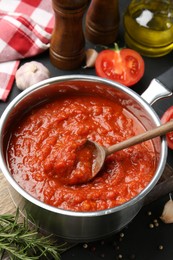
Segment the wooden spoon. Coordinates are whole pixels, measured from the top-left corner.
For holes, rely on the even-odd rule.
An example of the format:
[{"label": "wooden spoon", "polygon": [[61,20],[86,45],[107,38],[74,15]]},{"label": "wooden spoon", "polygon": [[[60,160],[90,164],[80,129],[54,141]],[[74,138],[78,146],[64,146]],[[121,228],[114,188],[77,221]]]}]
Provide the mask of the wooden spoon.
[{"label": "wooden spoon", "polygon": [[169,132],[173,131],[173,120],[162,125],[138,135],[128,139],[124,141],[113,145],[107,148],[104,147],[93,141],[87,139],[86,146],[91,147],[92,144],[93,157],[92,170],[92,175],[88,181],[95,177],[101,169],[103,167],[105,160],[106,157],[111,154],[120,150],[122,150],[129,147],[156,137],[161,136]]}]

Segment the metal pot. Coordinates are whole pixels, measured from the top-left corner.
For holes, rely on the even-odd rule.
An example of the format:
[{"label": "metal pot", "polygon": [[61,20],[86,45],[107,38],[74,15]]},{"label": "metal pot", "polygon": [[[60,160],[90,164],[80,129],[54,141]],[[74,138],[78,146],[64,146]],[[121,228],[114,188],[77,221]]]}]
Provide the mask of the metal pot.
[{"label": "metal pot", "polygon": [[[52,97],[58,96],[64,93],[89,92],[105,96],[122,103],[128,108],[145,127],[147,130],[160,125],[160,119],[150,105],[150,104],[161,97],[172,94],[161,85],[159,93],[155,91],[152,84],[142,96],[140,96],[130,89],[112,81],[93,76],[76,75],[51,78],[41,82],[32,86],[21,93],[10,103],[4,112],[0,120],[0,163],[2,171],[9,183],[11,195],[14,202],[20,209],[23,214],[28,214],[40,227],[65,239],[73,241],[89,241],[99,239],[107,236],[119,231],[133,219],[142,207],[145,196],[149,193],[156,184],[162,174],[165,166],[167,154],[167,147],[165,139],[159,137],[152,140],[155,148],[157,161],[157,168],[154,177],[148,185],[140,194],[129,201],[128,202],[114,208],[95,212],[76,212],[59,209],[48,205],[36,199],[23,190],[15,181],[8,170],[8,164],[6,160],[6,149],[10,136],[10,132],[11,126],[20,120],[21,116],[32,107],[47,101]],[[149,103],[143,99],[150,98]],[[153,89],[155,94],[149,94]],[[95,87],[90,83],[95,82]],[[154,84],[158,84],[155,80]]]}]

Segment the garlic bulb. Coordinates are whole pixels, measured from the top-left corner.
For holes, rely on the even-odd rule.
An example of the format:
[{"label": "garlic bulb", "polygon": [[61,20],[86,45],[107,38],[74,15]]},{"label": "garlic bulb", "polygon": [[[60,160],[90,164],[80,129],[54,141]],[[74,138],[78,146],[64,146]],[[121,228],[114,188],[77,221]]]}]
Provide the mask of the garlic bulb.
[{"label": "garlic bulb", "polygon": [[171,195],[169,201],[168,200],[164,206],[164,208],[162,214],[160,218],[164,223],[173,223],[173,201],[171,197]]},{"label": "garlic bulb", "polygon": [[34,84],[39,82],[50,77],[50,73],[49,71],[42,63],[34,61],[30,61],[32,62],[28,62],[21,66],[17,71],[15,76],[16,82],[17,87],[21,90],[23,90]]}]

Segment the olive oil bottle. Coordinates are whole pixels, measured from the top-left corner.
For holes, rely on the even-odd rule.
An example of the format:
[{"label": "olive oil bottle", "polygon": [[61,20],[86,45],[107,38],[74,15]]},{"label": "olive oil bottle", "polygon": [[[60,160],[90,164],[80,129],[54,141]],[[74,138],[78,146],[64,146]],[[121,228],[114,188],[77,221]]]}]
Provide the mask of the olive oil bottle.
[{"label": "olive oil bottle", "polygon": [[173,0],[132,0],[125,13],[124,17],[125,37],[125,41],[128,46],[136,50],[145,56],[156,57],[165,55],[173,50]]}]

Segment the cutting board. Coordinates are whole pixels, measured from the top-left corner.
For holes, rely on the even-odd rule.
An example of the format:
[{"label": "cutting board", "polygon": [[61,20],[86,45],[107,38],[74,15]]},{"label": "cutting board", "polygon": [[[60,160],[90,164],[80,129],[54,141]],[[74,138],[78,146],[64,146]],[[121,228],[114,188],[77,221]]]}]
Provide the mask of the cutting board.
[{"label": "cutting board", "polygon": [[14,204],[10,196],[8,188],[9,185],[2,173],[0,171],[0,214],[12,213],[16,213],[15,212],[16,209]]},{"label": "cutting board", "polygon": [[[151,202],[168,193],[173,191],[173,168],[172,168],[167,164],[161,178],[158,183],[154,188],[147,196],[145,202],[145,204],[147,204]],[[9,185],[1,171],[0,174],[0,214],[11,213],[15,213],[16,209],[15,205],[14,205],[12,200],[8,189]]]}]

